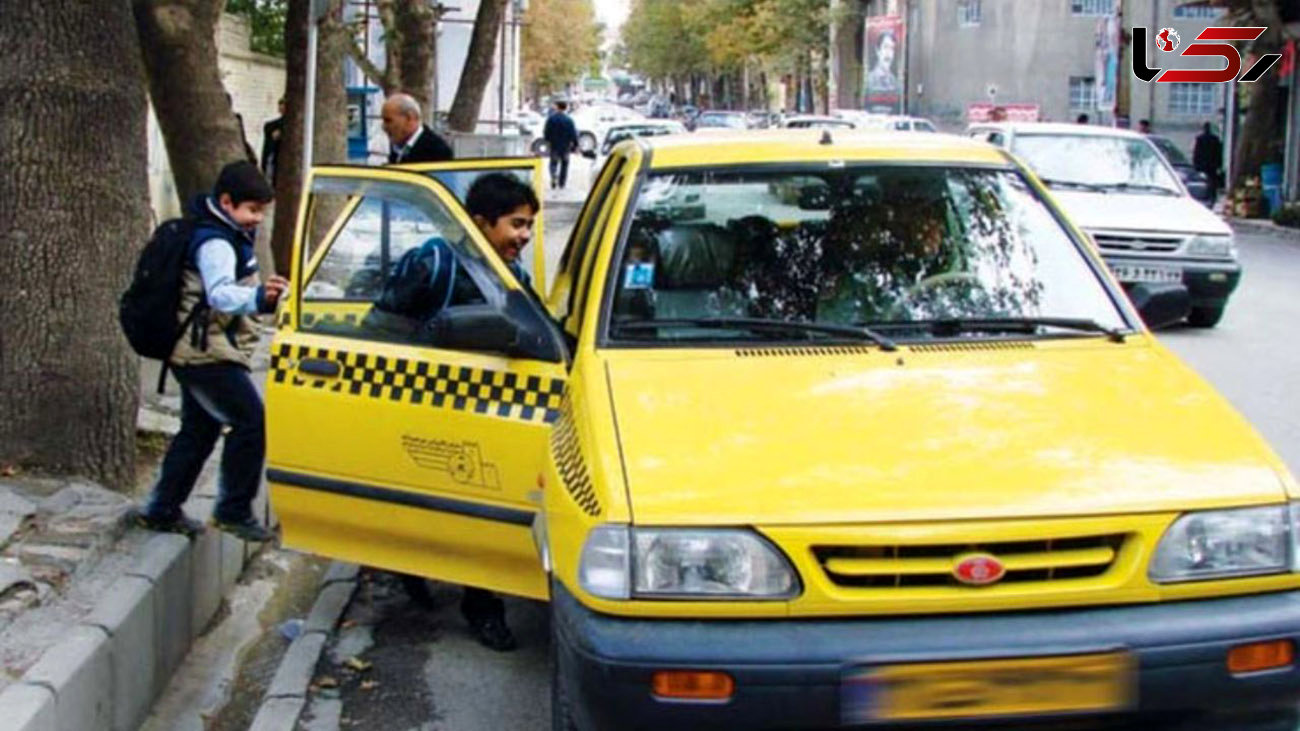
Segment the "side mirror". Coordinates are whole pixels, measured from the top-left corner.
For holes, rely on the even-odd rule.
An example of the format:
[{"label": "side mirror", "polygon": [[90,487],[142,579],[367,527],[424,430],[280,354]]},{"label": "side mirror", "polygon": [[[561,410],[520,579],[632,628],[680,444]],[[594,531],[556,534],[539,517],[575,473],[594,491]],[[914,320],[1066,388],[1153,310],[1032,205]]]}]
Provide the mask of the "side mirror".
[{"label": "side mirror", "polygon": [[433,344],[446,349],[499,353],[507,356],[552,362],[563,362],[564,356],[546,325],[536,314],[526,295],[518,291],[511,291],[508,296],[504,312],[489,304],[460,305],[443,308],[428,326]]},{"label": "side mirror", "polygon": [[1138,283],[1128,290],[1128,296],[1149,328],[1156,329],[1163,328],[1182,322],[1189,314],[1191,307],[1190,294],[1184,286],[1177,284]]}]

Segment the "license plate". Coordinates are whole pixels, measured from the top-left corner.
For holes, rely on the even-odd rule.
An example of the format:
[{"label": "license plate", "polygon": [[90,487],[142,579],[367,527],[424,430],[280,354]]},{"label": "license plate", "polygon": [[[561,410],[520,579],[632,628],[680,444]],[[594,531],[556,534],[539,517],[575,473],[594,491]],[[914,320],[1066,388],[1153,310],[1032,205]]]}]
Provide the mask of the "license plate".
[{"label": "license plate", "polygon": [[1181,268],[1153,265],[1114,264],[1109,266],[1119,281],[1127,283],[1143,282],[1156,283],[1180,283],[1184,280]]},{"label": "license plate", "polygon": [[842,691],[843,722],[847,725],[877,722],[939,720],[1113,711],[1131,706],[1134,686],[1133,658],[1123,652],[1085,655],[850,667],[844,673]]}]

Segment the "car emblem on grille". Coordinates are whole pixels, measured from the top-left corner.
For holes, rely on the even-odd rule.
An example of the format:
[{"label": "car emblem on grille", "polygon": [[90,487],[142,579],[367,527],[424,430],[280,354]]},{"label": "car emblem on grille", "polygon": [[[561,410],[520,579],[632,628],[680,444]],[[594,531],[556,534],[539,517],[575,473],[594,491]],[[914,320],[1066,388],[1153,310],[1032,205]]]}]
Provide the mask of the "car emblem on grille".
[{"label": "car emblem on grille", "polygon": [[952,572],[955,578],[962,583],[974,586],[981,586],[995,583],[1002,579],[1006,573],[1005,565],[992,555],[981,553],[963,555],[958,557],[953,567]]}]

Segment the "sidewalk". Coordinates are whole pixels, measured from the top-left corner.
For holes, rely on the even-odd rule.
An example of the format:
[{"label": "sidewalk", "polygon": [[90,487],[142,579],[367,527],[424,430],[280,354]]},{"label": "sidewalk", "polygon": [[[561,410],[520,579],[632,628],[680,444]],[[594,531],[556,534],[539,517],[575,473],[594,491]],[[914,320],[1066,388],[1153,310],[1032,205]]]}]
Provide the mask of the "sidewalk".
[{"label": "sidewalk", "polygon": [[[4,728],[16,731],[136,731],[194,643],[217,616],[224,596],[234,587],[256,547],[210,528],[196,540],[126,527],[125,512],[140,496],[125,496],[84,481],[11,477],[0,477],[0,609],[0,707],[4,713]],[[173,379],[164,395],[156,395],[157,363],[144,362],[141,369],[142,403],[138,424],[143,438],[161,446],[179,426],[179,399]],[[209,462],[184,510],[191,517],[205,522],[216,498],[217,459]],[[254,510],[264,517],[267,512],[264,489]],[[267,358],[261,357],[255,379],[264,379]]]}]

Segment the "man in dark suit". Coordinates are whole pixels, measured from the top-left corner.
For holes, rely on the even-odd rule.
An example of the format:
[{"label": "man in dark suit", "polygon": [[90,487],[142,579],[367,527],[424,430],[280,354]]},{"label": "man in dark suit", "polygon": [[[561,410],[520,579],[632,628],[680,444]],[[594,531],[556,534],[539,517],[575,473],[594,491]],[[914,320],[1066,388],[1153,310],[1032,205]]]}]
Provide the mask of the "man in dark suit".
[{"label": "man in dark suit", "polygon": [[261,161],[261,169],[265,177],[275,186],[278,175],[278,154],[283,130],[285,107],[285,101],[283,97],[278,102],[279,116],[266,122],[263,129],[263,139]]},{"label": "man in dark suit", "polygon": [[1193,167],[1206,175],[1209,183],[1209,195],[1211,201],[1216,200],[1218,191],[1222,184],[1223,144],[1219,137],[1214,134],[1211,123],[1205,121],[1202,133],[1195,139],[1193,151]]},{"label": "man in dark suit", "polygon": [[420,105],[408,94],[398,93],[389,97],[383,105],[381,112],[383,128],[391,143],[388,164],[420,162],[439,162],[451,160],[454,154],[447,142],[422,122]]}]

